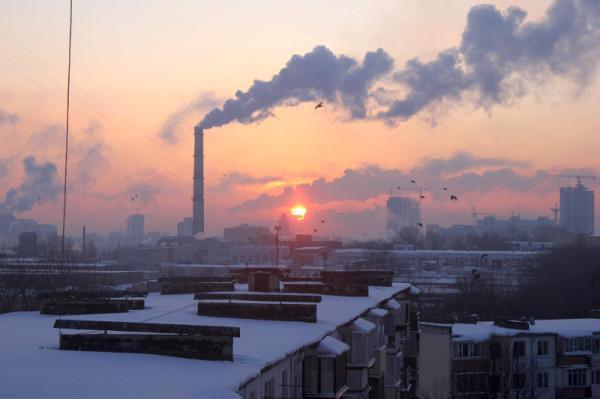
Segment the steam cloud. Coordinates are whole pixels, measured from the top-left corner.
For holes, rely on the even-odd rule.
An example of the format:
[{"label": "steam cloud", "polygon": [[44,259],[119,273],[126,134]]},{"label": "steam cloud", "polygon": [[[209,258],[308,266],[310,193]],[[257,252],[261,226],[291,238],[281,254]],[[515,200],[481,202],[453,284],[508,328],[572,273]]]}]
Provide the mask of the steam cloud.
[{"label": "steam cloud", "polygon": [[[459,46],[441,51],[433,60],[426,62],[418,58],[407,61],[403,68],[394,71],[394,60],[382,49],[367,53],[361,62],[344,55],[337,56],[324,46],[318,46],[305,55],[294,55],[282,69],[268,81],[256,80],[247,91],[238,91],[220,107],[209,111],[197,126],[205,129],[222,126],[234,121],[246,124],[262,120],[271,115],[273,107],[322,100],[336,103],[346,110],[350,119],[379,119],[392,124],[399,120],[409,119],[423,111],[434,111],[439,107],[446,108],[460,102],[467,102],[488,109],[496,105],[510,106],[511,101],[525,94],[527,81],[543,82],[554,76],[569,78],[584,87],[596,70],[600,54],[600,2],[596,0],[555,0],[541,20],[536,22],[525,22],[527,12],[514,6],[503,12],[491,5],[482,5],[471,7]],[[168,141],[174,142],[173,122],[177,123],[188,112],[185,108],[170,116],[161,132],[161,136]],[[380,95],[383,87],[375,88],[387,78],[384,96]]]},{"label": "steam cloud", "polygon": [[23,159],[24,175],[23,182],[16,188],[11,188],[6,192],[4,201],[0,202],[0,210],[11,212],[21,212],[31,210],[36,202],[46,202],[54,200],[60,191],[60,185],[57,179],[57,169],[54,163],[48,162],[39,164],[33,156],[29,156]]},{"label": "steam cloud", "polygon": [[18,114],[12,113],[10,113],[0,108],[0,125],[7,124],[14,124],[18,122],[19,118]]}]

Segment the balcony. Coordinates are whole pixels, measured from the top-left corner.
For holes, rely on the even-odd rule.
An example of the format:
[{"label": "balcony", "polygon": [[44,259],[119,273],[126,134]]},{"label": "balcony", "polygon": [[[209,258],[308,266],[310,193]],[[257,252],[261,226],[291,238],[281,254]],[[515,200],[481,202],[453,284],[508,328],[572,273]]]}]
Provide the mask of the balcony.
[{"label": "balcony", "polygon": [[588,355],[562,355],[557,358],[557,367],[563,367],[577,365],[584,365],[591,366],[591,357]]},{"label": "balcony", "polygon": [[485,358],[479,358],[477,359],[456,359],[452,361],[452,371],[455,373],[464,372],[487,371],[490,369],[490,363],[489,359]]},{"label": "balcony", "polygon": [[591,389],[588,385],[587,387],[574,387],[558,389],[556,391],[556,399],[582,399],[589,398],[593,395],[591,393]]}]

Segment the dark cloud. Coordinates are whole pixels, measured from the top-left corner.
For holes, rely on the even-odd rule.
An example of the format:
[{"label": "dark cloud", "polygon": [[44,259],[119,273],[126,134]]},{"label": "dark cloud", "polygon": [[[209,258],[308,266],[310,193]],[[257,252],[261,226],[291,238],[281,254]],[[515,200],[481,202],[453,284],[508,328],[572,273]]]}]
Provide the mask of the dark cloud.
[{"label": "dark cloud", "polygon": [[513,167],[528,166],[528,162],[517,161],[500,158],[488,157],[478,157],[464,151],[459,151],[449,158],[430,158],[422,161],[420,165],[414,168],[411,173],[414,176],[443,176],[458,172],[464,171],[473,168],[509,166]]},{"label": "dark cloud", "polygon": [[4,201],[0,202],[0,209],[11,212],[21,212],[31,210],[35,203],[41,203],[54,201],[61,190],[61,186],[57,179],[57,168],[52,162],[38,163],[34,156],[29,156],[23,159],[24,174],[22,182],[18,187],[12,188],[6,191]]},{"label": "dark cloud", "polygon": [[178,141],[179,137],[178,127],[189,117],[203,111],[216,107],[219,101],[213,94],[203,94],[182,108],[170,115],[165,121],[161,127],[159,133],[159,137],[170,144],[174,144]]},{"label": "dark cloud", "polygon": [[8,112],[3,109],[0,108],[0,126],[4,124],[14,124],[18,123],[20,118],[19,118],[18,114]]},{"label": "dark cloud", "polygon": [[[557,185],[567,183],[559,179],[552,179],[546,171],[538,171],[533,174],[519,173],[514,167],[524,166],[524,163],[497,158],[479,158],[466,152],[459,152],[447,159],[438,158],[425,160],[422,164],[407,172],[396,169],[386,169],[376,166],[366,166],[362,168],[345,170],[342,176],[329,180],[319,178],[310,183],[286,188],[280,193],[273,195],[263,194],[258,197],[245,201],[233,208],[232,212],[249,212],[288,206],[298,198],[307,198],[314,203],[325,204],[338,201],[366,201],[390,192],[395,195],[410,195],[415,196],[419,188],[427,189],[427,196],[431,196],[436,201],[447,201],[450,193],[461,195],[467,193],[484,193],[500,190],[523,192],[547,193],[557,189]],[[587,170],[577,172],[594,175],[594,171]],[[417,178],[417,185],[410,182],[413,178]],[[442,187],[448,187],[450,191],[444,191]],[[472,171],[473,168],[485,170]],[[566,170],[563,174],[568,174]]]},{"label": "dark cloud", "polygon": [[280,177],[274,176],[255,177],[245,173],[241,172],[232,171],[224,175],[221,179],[216,187],[217,190],[222,191],[229,191],[232,187],[244,185],[261,185],[280,180]]}]

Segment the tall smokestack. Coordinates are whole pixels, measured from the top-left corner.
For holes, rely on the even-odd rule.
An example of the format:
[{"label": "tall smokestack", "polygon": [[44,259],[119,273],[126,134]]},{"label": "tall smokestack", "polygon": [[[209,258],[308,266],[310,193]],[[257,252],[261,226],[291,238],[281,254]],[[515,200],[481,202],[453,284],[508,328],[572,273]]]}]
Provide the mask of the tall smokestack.
[{"label": "tall smokestack", "polygon": [[203,135],[203,131],[201,127],[195,126],[194,133],[195,138],[194,143],[194,165],[193,188],[193,234],[204,232],[204,172]]}]

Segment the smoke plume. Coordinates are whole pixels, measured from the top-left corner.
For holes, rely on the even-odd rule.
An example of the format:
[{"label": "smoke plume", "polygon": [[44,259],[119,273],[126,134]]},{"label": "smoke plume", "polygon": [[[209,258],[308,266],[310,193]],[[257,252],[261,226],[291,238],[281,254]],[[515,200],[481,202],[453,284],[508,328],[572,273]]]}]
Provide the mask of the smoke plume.
[{"label": "smoke plume", "polygon": [[9,189],[5,194],[5,198],[0,204],[0,210],[11,212],[21,212],[31,210],[35,203],[40,203],[52,201],[56,198],[60,191],[60,184],[57,180],[57,168],[52,162],[38,163],[34,156],[29,156],[23,159],[24,175],[22,183],[17,187]]},{"label": "smoke plume", "polygon": [[18,114],[12,113],[10,113],[0,108],[0,125],[7,124],[14,124],[18,122],[19,118]]},{"label": "smoke plume", "polygon": [[[432,60],[411,59],[400,69],[393,71],[394,60],[382,49],[367,53],[361,62],[344,55],[337,56],[324,46],[318,46],[305,55],[294,55],[282,69],[268,81],[256,80],[247,91],[238,91],[219,108],[215,108],[206,114],[197,126],[206,129],[225,125],[231,122],[252,123],[271,116],[273,107],[322,100],[336,103],[346,110],[350,119],[379,119],[391,124],[399,120],[409,119],[423,111],[435,112],[439,108],[447,108],[463,101],[487,109],[497,105],[507,106],[527,91],[527,82],[543,82],[555,76],[570,79],[584,88],[596,70],[600,54],[600,2],[593,0],[555,0],[542,19],[536,22],[526,21],[527,12],[517,7],[512,7],[503,12],[491,5],[481,5],[470,8],[461,42],[455,47],[443,50]],[[387,79],[385,87],[386,96],[381,96],[375,86]],[[172,130],[163,128],[161,136],[172,142]],[[181,117],[183,110],[170,117],[177,121]]]}]

